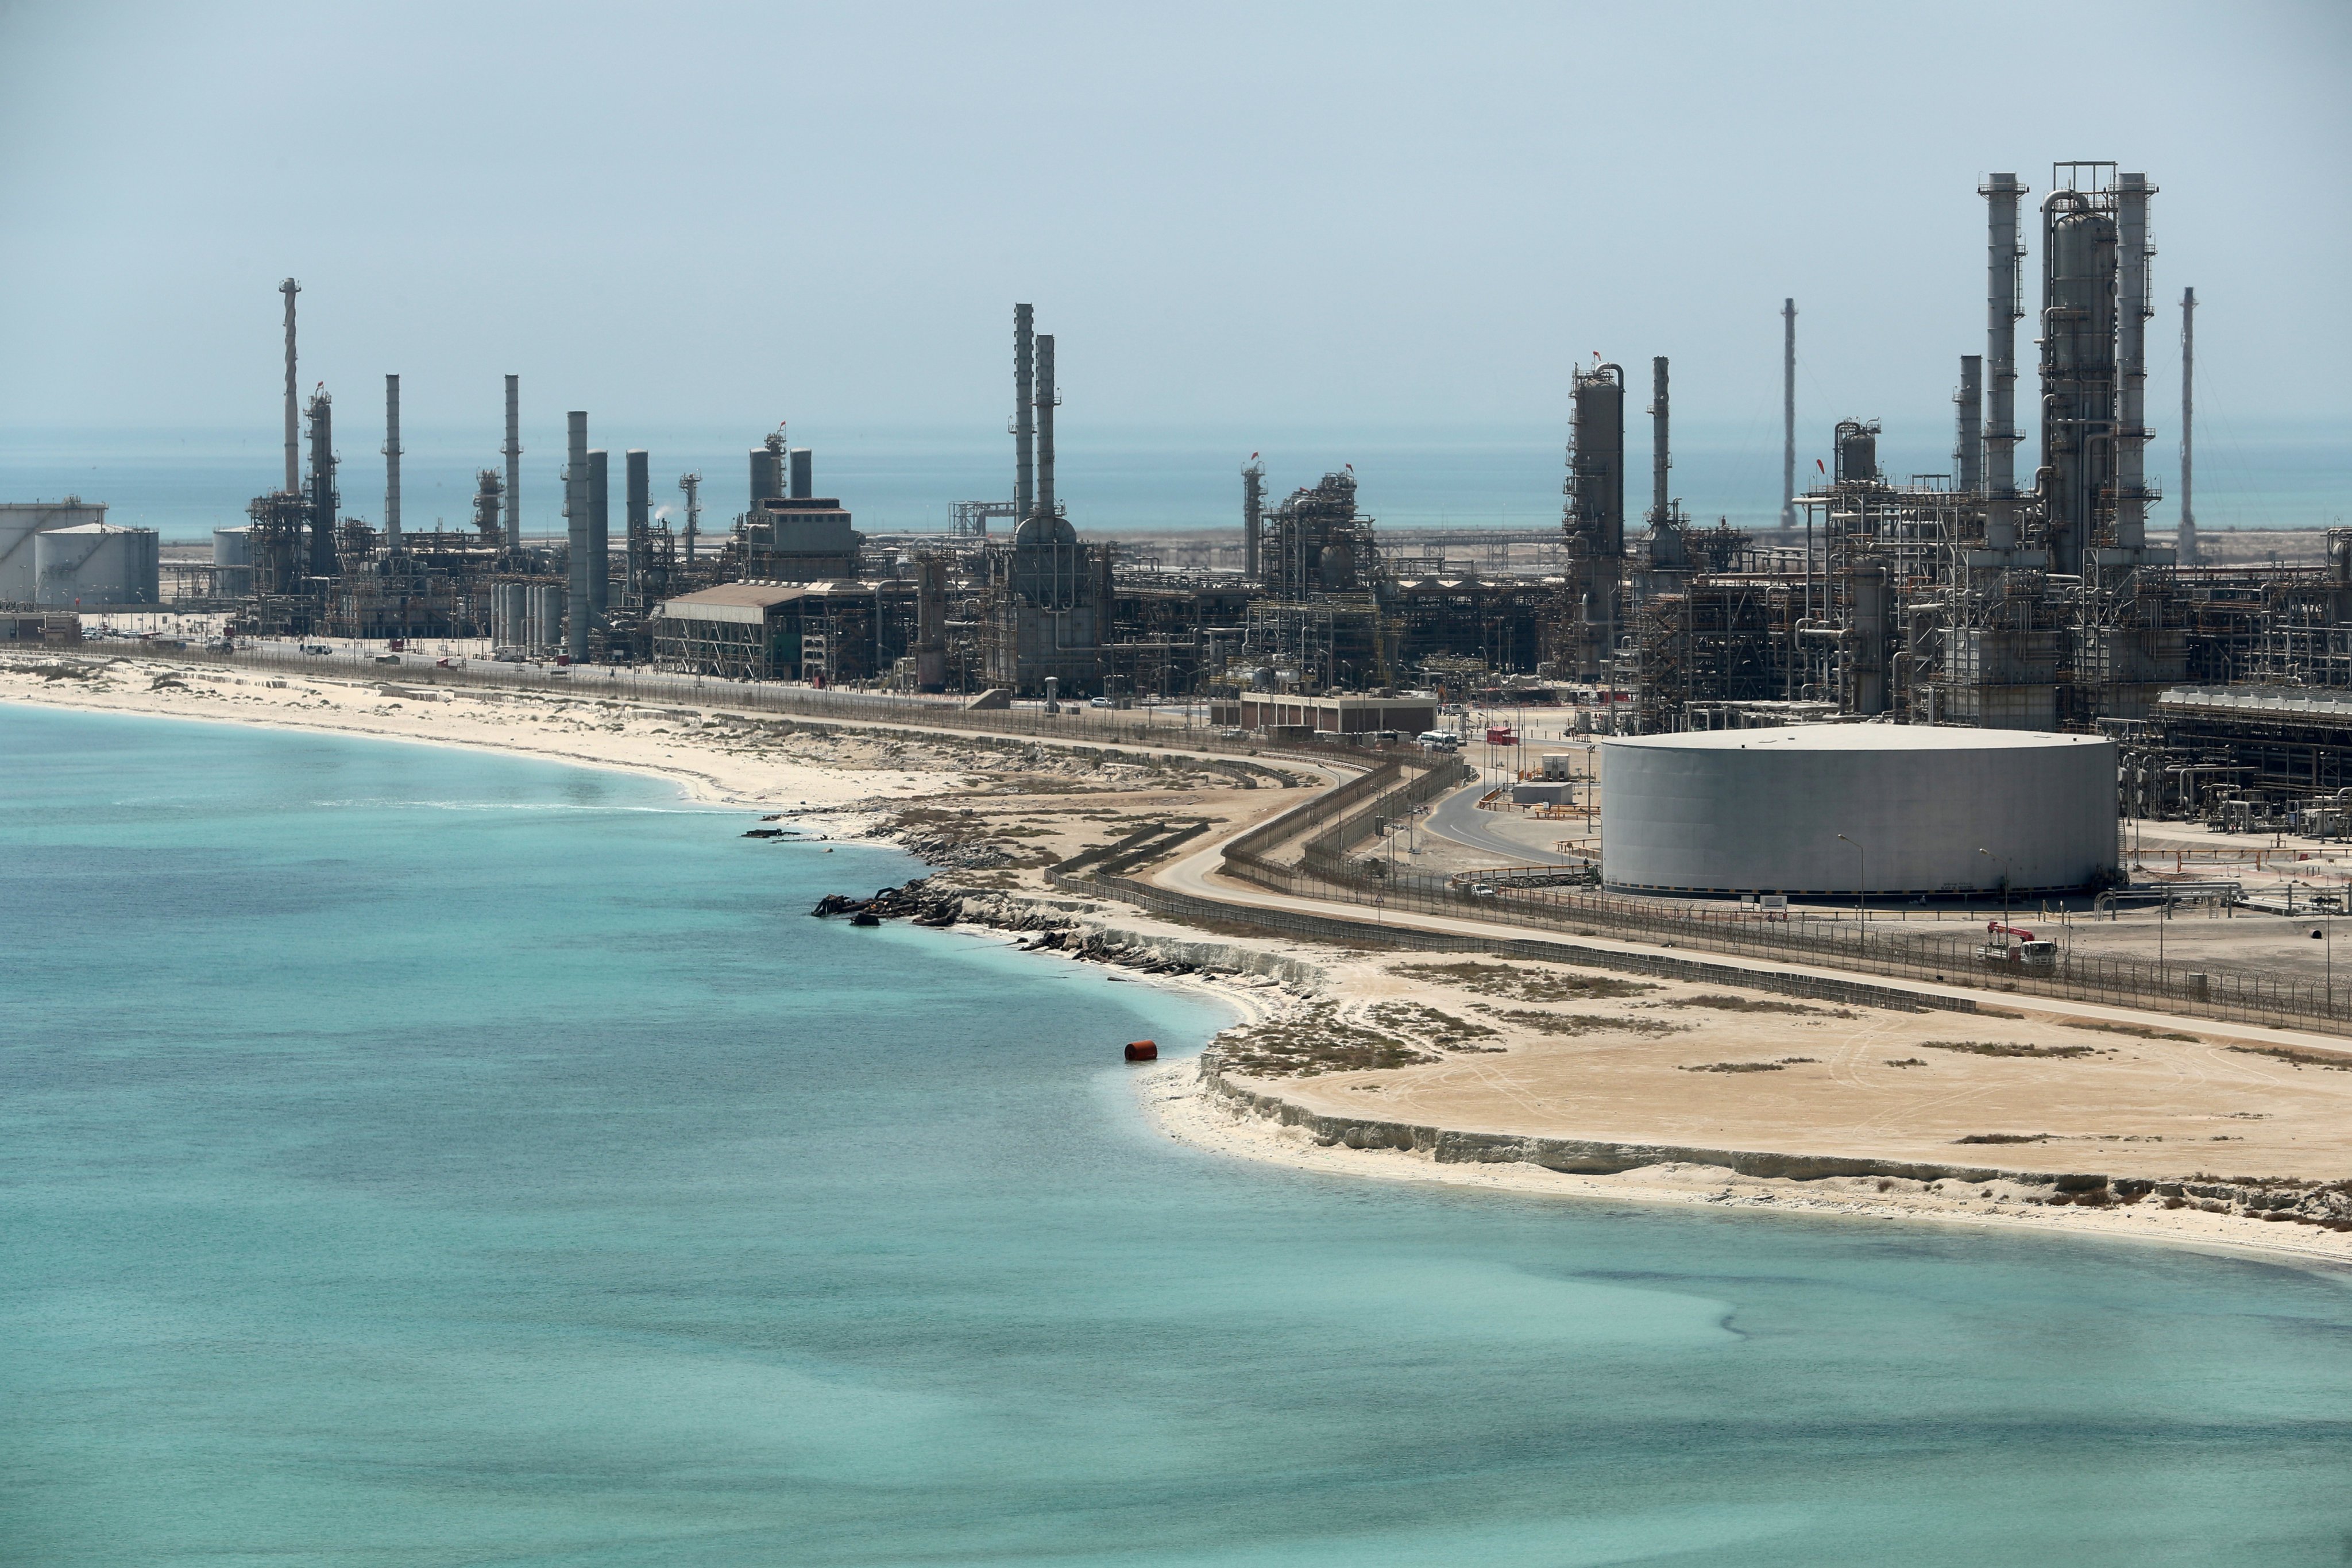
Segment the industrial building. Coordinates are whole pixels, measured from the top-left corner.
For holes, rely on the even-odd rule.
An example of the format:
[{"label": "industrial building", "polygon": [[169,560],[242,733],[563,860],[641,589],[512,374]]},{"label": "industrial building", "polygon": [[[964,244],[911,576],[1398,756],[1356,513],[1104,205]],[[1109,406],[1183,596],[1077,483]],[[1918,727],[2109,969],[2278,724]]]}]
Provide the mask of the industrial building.
[{"label": "industrial building", "polygon": [[1677,893],[1907,896],[2087,889],[2105,885],[2116,876],[2117,746],[2103,737],[1920,726],[1811,725],[1612,739],[1602,742],[1605,787],[1601,803],[1602,862],[1611,886]]}]

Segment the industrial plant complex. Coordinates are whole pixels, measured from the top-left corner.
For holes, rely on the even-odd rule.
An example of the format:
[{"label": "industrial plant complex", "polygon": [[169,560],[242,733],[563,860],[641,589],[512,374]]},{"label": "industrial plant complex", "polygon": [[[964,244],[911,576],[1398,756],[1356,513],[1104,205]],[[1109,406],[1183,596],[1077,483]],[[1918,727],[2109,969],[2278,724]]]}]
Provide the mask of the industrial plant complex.
[{"label": "industrial plant complex", "polygon": [[[740,510],[698,472],[656,482],[649,452],[595,447],[588,412],[567,414],[561,541],[524,537],[519,377],[506,376],[502,464],[479,469],[467,527],[413,529],[401,516],[400,377],[385,375],[381,522],[348,515],[329,391],[300,392],[295,280],[283,281],[283,475],[213,537],[210,563],[162,564],[156,538],[80,500],[0,506],[0,632],[28,642],[78,639],[80,613],[148,605],[224,617],[231,638],[483,639],[492,659],[962,699],[981,708],[1035,700],[1184,703],[1229,733],[1409,746],[1465,700],[1552,712],[1562,731],[1611,742],[1612,841],[1599,871],[1612,886],[1665,894],[2092,889],[2118,879],[2117,815],[2329,840],[2343,835],[2352,748],[2352,530],[2328,531],[2323,565],[2208,563],[2200,556],[2191,497],[2194,290],[2179,295],[2182,386],[2177,539],[2150,540],[2149,323],[2157,317],[2147,176],[2105,162],[2061,163],[2040,199],[2012,173],[1985,179],[1987,332],[1980,352],[1958,356],[1951,470],[1896,477],[1882,470],[1875,419],[1838,421],[1820,484],[1797,486],[1796,300],[1784,304],[1782,519],[1771,531],[1699,525],[1672,493],[1669,362],[1649,364],[1650,504],[1629,527],[1628,372],[1598,359],[1570,373],[1561,524],[1510,537],[1379,528],[1348,468],[1276,499],[1255,458],[1237,474],[1238,552],[1201,551],[1190,565],[1090,534],[1055,488],[1056,343],[1027,302],[1013,307],[1011,495],[959,502],[948,532],[866,532],[782,425],[750,447]],[[2020,325],[2033,309],[2040,468],[2020,472]],[[1992,865],[1977,816],[2029,799],[2040,825]],[[1886,846],[1848,873],[1820,847],[1848,833]],[[1846,808],[1857,797],[1882,803],[1866,825]]]}]

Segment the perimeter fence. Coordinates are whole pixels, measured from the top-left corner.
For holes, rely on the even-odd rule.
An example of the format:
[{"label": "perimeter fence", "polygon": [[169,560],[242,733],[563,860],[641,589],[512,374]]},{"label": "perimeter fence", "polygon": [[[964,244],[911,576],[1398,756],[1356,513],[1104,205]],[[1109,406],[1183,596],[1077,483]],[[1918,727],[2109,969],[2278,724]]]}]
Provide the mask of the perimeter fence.
[{"label": "perimeter fence", "polygon": [[[2352,990],[2261,971],[2211,964],[2187,966],[2063,952],[2048,970],[1986,957],[1974,939],[1877,927],[1865,921],[1634,899],[1594,889],[1525,888],[1462,882],[1442,875],[1395,867],[1382,858],[1349,858],[1344,851],[1463,780],[1469,771],[1450,759],[1422,765],[1396,763],[1265,824],[1226,847],[1223,869],[1240,880],[1294,897],[1513,926],[1563,929],[1579,934],[1705,949],[1765,960],[1865,972],[2025,996],[2038,995],[2332,1033],[2352,1033]],[[1267,851],[1312,828],[1297,864],[1284,863]],[[1220,905],[1223,919],[1236,920],[1248,905]],[[1114,897],[1129,894],[1097,880]]]}]

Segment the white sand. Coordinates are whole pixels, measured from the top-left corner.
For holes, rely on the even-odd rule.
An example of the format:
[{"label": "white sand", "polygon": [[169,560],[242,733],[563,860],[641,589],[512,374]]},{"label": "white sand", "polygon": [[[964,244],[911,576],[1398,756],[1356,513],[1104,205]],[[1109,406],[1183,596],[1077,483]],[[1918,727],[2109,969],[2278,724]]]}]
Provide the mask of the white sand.
[{"label": "white sand", "polygon": [[1208,1090],[1195,1058],[1139,1069],[1136,1085],[1149,1119],[1169,1138],[1211,1152],[1326,1174],[1437,1184],[1571,1200],[1670,1205],[1854,1220],[1972,1225],[2088,1237],[2152,1242],[2252,1253],[2352,1269],[2352,1234],[2210,1213],[2193,1207],[2168,1210],[2153,1200],[2103,1208],[2044,1207],[2024,1201],[2029,1190],[2011,1184],[1925,1184],[1881,1178],[1767,1179],[1743,1176],[1722,1167],[1680,1163],[1656,1164],[1611,1175],[1566,1174],[1528,1163],[1441,1163],[1425,1155],[1396,1150],[1320,1146],[1301,1128],[1281,1126]]}]

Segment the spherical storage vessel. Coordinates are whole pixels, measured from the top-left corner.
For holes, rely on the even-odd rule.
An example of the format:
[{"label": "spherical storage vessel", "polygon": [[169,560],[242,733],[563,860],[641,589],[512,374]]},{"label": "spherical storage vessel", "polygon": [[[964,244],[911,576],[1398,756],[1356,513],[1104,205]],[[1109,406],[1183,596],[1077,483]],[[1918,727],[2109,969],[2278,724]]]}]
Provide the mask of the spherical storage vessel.
[{"label": "spherical storage vessel", "polygon": [[1603,742],[1601,822],[1603,876],[1612,888],[1699,894],[1894,895],[1991,892],[2006,882],[2012,892],[2074,890],[2109,880],[2116,868],[2117,747],[2098,736],[1855,723],[1610,739]]}]

